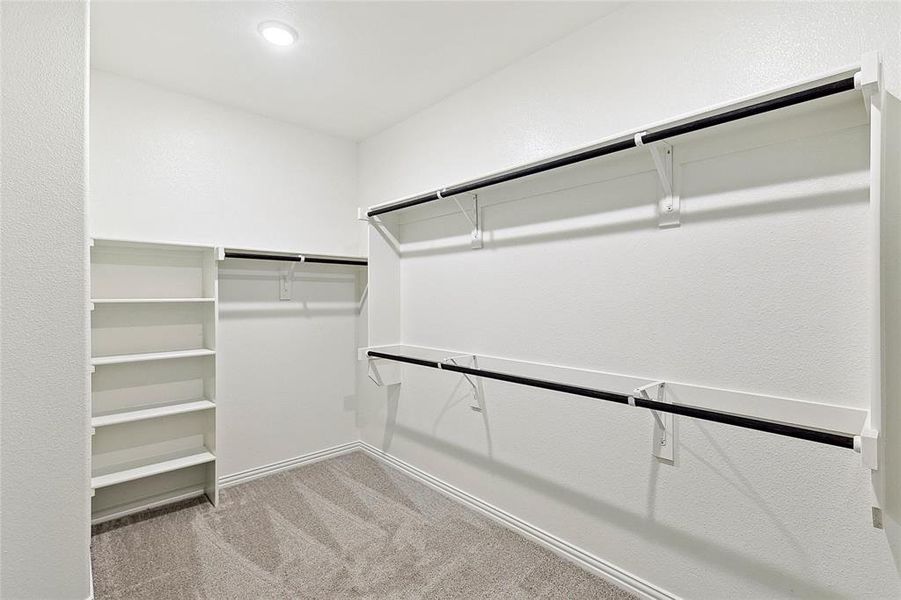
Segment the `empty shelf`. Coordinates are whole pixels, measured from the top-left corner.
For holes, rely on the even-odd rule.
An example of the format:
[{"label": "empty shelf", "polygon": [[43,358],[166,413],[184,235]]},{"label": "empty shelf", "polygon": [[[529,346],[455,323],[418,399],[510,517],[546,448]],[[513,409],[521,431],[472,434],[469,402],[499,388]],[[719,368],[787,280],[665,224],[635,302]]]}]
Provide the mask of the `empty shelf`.
[{"label": "empty shelf", "polygon": [[90,301],[95,304],[154,304],[177,303],[213,303],[215,299],[211,297],[185,297],[183,298],[175,297],[169,298],[95,298]]},{"label": "empty shelf", "polygon": [[214,355],[216,351],[204,348],[199,349],[146,353],[92,357],[91,364],[95,366],[104,365],[129,363],[160,360],[207,356]]},{"label": "empty shelf", "polygon": [[94,473],[91,480],[91,489],[97,489],[198,465],[214,461],[216,457],[207,449],[203,447],[145,459],[133,461],[98,469]]},{"label": "empty shelf", "polygon": [[92,427],[100,427],[161,417],[212,409],[215,408],[215,403],[204,399],[137,407],[128,410],[116,411],[95,415],[91,420]]},{"label": "empty shelf", "polygon": [[162,241],[150,241],[128,240],[108,238],[92,238],[93,248],[125,248],[143,250],[171,250],[185,252],[202,252],[214,250],[214,246],[209,246],[205,245],[180,242]]},{"label": "empty shelf", "polygon": [[206,493],[203,484],[199,484],[165,492],[149,497],[109,507],[93,512],[91,522],[95,524],[114,519],[179,501],[202,496]]}]

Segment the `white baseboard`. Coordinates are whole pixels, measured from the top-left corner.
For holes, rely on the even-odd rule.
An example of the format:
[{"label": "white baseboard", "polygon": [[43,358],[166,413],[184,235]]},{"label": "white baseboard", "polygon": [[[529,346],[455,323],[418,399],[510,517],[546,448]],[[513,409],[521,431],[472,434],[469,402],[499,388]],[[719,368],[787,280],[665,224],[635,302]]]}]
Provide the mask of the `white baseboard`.
[{"label": "white baseboard", "polygon": [[219,488],[232,486],[275,473],[359,450],[387,465],[398,470],[450,498],[484,515],[546,548],[565,559],[595,574],[614,585],[646,600],[680,600],[676,596],[600,558],[516,517],[511,514],[362,441],[356,441],[226,476],[219,478]]},{"label": "white baseboard", "polygon": [[351,452],[360,449],[360,441],[354,441],[274,463],[228,475],[218,478],[219,488],[224,488],[242,483],[275,473]]},{"label": "white baseboard", "polygon": [[648,600],[678,600],[678,597],[600,558],[516,517],[509,513],[429,474],[360,440],[358,447],[374,458],[397,469],[441,493],[469,507],[546,548],[565,559],[570,561],[626,591]]}]

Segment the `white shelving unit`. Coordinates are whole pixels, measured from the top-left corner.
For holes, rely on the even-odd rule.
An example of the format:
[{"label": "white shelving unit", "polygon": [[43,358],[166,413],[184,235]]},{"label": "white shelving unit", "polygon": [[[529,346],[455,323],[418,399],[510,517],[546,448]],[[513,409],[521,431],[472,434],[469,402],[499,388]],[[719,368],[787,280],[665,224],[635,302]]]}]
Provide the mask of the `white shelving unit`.
[{"label": "white shelving unit", "polygon": [[96,523],[187,498],[205,495],[214,506],[218,501],[216,458],[215,354],[218,301],[216,248],[205,246],[103,239],[94,239],[91,250],[92,478],[92,521]]}]

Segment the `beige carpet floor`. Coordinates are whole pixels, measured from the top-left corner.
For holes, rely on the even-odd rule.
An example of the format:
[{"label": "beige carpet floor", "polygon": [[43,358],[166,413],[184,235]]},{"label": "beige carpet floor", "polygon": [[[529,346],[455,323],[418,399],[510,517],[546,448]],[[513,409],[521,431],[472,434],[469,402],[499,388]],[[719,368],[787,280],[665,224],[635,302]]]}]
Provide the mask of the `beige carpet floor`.
[{"label": "beige carpet floor", "polygon": [[617,588],[359,451],[222,490],[219,508],[195,500],[94,526],[91,546],[96,600],[193,598],[202,599],[416,599],[541,598],[617,600],[635,598]]}]

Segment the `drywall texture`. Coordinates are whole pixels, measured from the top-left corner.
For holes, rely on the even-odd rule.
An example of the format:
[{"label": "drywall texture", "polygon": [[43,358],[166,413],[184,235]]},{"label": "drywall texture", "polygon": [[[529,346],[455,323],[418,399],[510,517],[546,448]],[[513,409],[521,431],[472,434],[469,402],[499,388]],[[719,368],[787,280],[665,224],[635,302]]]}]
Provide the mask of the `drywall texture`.
[{"label": "drywall texture", "polygon": [[291,300],[279,300],[279,275],[290,268],[282,263],[230,259],[220,263],[217,396],[219,476],[226,477],[359,439],[355,419],[356,322],[359,314],[360,282],[365,280],[365,270],[354,267],[319,265],[298,265],[294,268]]},{"label": "drywall texture", "polygon": [[85,3],[3,2],[0,16],[2,43],[2,277],[0,384],[2,388],[0,531],[0,595],[3,599],[81,599],[89,596],[89,474],[86,336],[85,151],[87,31]]},{"label": "drywall texture", "polygon": [[[465,221],[458,215],[409,221],[398,230],[404,258],[394,267],[382,236],[371,236],[386,264],[370,266],[372,274],[400,272],[400,339],[408,343],[865,407],[867,403],[867,131],[860,121],[861,105],[802,119],[775,120],[763,131],[743,126],[675,147],[683,167],[683,226],[659,231],[655,222],[656,175],[630,158],[608,161],[596,171],[572,171],[570,186],[525,182],[485,210],[486,249],[468,250]],[[659,464],[650,456],[651,417],[637,411],[500,384],[485,384],[483,412],[471,411],[467,384],[452,375],[408,367],[399,398],[362,382],[360,409],[363,439],[671,593],[689,598],[888,598],[901,596],[901,583],[889,536],[870,525],[870,476],[852,452],[681,418],[676,467]],[[897,4],[672,4],[633,4],[360,144],[360,198],[363,207],[561,152],[610,135],[850,64],[874,48],[884,55],[888,88],[898,92],[900,12]],[[398,306],[385,308],[390,323]]]},{"label": "drywall texture", "polygon": [[144,83],[94,70],[91,81],[91,188],[89,202],[90,228],[92,236],[206,243],[236,247],[279,249],[316,253],[357,254],[360,248],[356,242],[356,147],[353,142],[162,89]]}]

